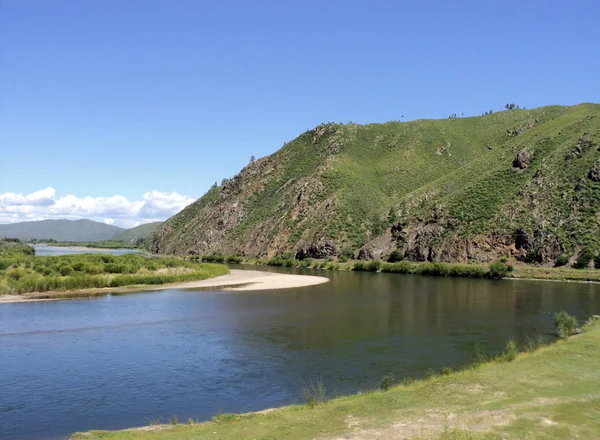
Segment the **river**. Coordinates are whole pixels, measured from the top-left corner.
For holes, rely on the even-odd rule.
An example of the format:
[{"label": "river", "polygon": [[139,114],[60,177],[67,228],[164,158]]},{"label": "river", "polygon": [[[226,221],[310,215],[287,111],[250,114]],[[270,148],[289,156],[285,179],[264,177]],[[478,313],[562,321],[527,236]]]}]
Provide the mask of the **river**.
[{"label": "river", "polygon": [[276,271],[317,274],[331,278],[328,284],[275,291],[229,292],[170,290],[81,300],[0,304],[0,439],[65,439],[76,430],[127,428],[159,420],[165,423],[175,413],[182,423],[189,418],[205,420],[221,412],[248,412],[300,401],[302,383],[321,378],[331,396],[377,388],[384,374],[392,373],[397,377],[422,377],[426,369],[460,365],[471,361],[476,342],[492,351],[500,351],[508,338],[553,331],[553,312],[564,310],[583,318],[600,311],[600,285],[591,284],[501,280],[450,279],[407,275],[314,271],[267,268]]}]

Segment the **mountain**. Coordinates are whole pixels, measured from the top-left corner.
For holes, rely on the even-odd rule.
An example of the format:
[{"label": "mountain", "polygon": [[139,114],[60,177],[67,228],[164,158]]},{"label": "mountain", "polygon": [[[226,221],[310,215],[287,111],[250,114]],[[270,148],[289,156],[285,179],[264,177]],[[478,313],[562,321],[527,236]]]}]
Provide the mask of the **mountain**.
[{"label": "mountain", "polygon": [[134,243],[141,239],[145,239],[160,226],[163,222],[155,222],[141,225],[133,228],[122,230],[117,233],[110,239],[116,241],[121,241],[130,243]]},{"label": "mountain", "polygon": [[42,239],[51,239],[59,241],[75,241],[79,242],[92,241],[100,241],[112,238],[118,232],[123,230],[119,227],[85,219],[80,220],[47,220],[15,223],[11,224],[0,224],[0,238],[4,237],[17,238],[21,240]]},{"label": "mountain", "polygon": [[531,110],[514,109],[477,117],[361,125],[326,123],[307,131],[272,155],[252,162],[232,179],[210,189],[204,196],[164,223],[148,238],[150,250],[164,254],[233,253],[253,257],[270,257],[286,251],[309,257],[335,256],[343,251],[365,259],[384,256],[397,249],[404,258],[420,261],[486,261],[503,256],[512,256],[525,261],[548,262],[587,250],[598,251],[600,244],[600,104],[581,104],[573,107],[549,106]]}]

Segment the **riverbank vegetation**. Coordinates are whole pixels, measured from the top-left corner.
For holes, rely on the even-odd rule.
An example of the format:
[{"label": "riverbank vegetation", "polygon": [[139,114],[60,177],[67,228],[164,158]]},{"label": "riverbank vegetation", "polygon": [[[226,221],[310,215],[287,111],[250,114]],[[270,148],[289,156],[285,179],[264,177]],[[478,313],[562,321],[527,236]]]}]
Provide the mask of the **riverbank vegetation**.
[{"label": "riverbank vegetation", "polygon": [[283,267],[328,270],[344,270],[421,275],[461,277],[499,279],[503,278],[526,279],[538,279],[568,281],[583,281],[600,282],[600,269],[578,269],[567,267],[549,267],[519,263],[510,265],[507,259],[501,259],[492,263],[467,263],[413,262],[406,260],[391,262],[379,260],[352,260],[343,256],[338,258],[316,259],[306,258],[302,260],[295,259],[292,253],[286,253],[270,259],[249,259],[236,255],[209,254],[188,256],[186,260],[234,264],[265,265]]},{"label": "riverbank vegetation", "polygon": [[83,254],[56,256],[37,256],[13,252],[0,255],[0,294],[21,294],[31,292],[66,291],[94,288],[119,287],[137,285],[158,285],[170,283],[201,280],[229,273],[229,269],[225,265],[211,264],[196,264],[176,258],[148,258],[135,254],[117,256],[105,254]]},{"label": "riverbank vegetation", "polygon": [[560,439],[567,438],[595,439],[600,431],[600,371],[597,367],[600,347],[600,325],[590,322],[583,329],[583,334],[545,345],[540,338],[528,338],[524,341],[509,340],[503,353],[491,355],[481,351],[475,354],[472,364],[461,368],[446,368],[437,373],[429,372],[424,380],[413,381],[408,378],[399,381],[390,376],[384,378],[380,390],[322,401],[309,401],[275,410],[248,414],[217,414],[212,421],[200,423],[189,420],[188,424],[164,425],[121,431],[96,431],[74,434],[74,440],[112,439],[117,440],[156,439],[160,440],[210,438],[229,440],[245,438],[289,440],[312,438],[342,438],[360,440],[372,438],[447,439],[534,438]]}]

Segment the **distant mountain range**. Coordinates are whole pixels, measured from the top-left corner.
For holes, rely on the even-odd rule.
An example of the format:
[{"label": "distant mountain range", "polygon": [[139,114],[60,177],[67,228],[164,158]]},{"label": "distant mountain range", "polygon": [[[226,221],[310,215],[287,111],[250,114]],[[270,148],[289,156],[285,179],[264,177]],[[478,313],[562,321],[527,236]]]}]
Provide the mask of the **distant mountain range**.
[{"label": "distant mountain range", "polygon": [[25,241],[35,239],[41,240],[50,239],[58,241],[83,242],[91,242],[109,240],[123,241],[133,243],[141,238],[145,238],[161,224],[160,222],[145,224],[129,229],[125,229],[112,225],[85,219],[79,220],[64,220],[47,220],[15,223],[11,224],[0,224],[0,238],[17,238]]},{"label": "distant mountain range", "polygon": [[130,243],[135,243],[140,239],[144,239],[157,229],[163,222],[155,222],[153,223],[149,223],[137,226],[137,227],[122,230],[116,233],[110,240],[119,241]]}]

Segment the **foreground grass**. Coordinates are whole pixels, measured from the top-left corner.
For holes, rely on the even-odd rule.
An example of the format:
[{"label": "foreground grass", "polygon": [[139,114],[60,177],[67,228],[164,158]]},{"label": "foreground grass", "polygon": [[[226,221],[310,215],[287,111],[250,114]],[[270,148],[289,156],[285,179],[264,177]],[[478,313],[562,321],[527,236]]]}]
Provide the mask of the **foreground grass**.
[{"label": "foreground grass", "polygon": [[145,430],[95,431],[74,434],[73,439],[109,439],[120,440],[153,439],[167,440],[208,439],[232,440],[237,439],[268,439],[272,440],[317,438],[380,439],[410,438],[417,439],[459,439],[532,438],[563,439],[568,438],[597,439],[600,432],[600,325],[591,325],[583,334],[540,349],[536,352],[519,354],[513,362],[494,362],[445,376],[435,376],[428,380],[393,387],[387,392],[377,391],[334,399],[317,406],[295,405],[268,412],[243,415],[224,414],[216,416],[209,422],[187,425],[158,425]]}]

